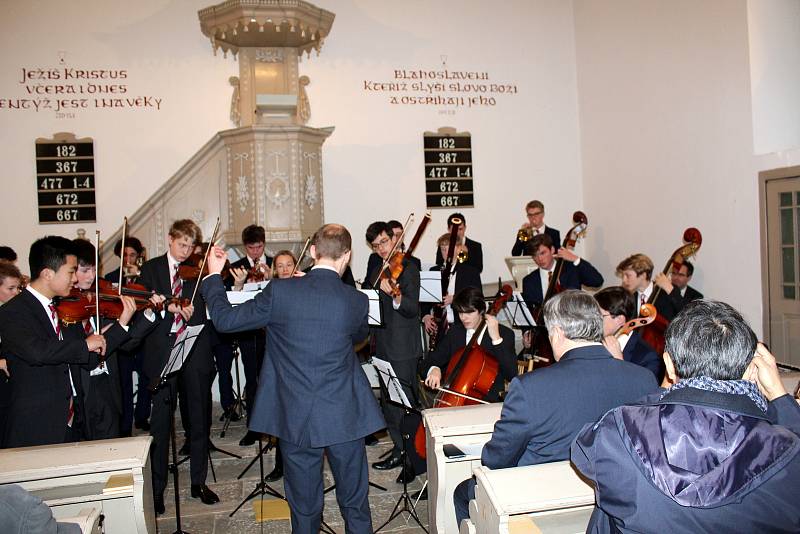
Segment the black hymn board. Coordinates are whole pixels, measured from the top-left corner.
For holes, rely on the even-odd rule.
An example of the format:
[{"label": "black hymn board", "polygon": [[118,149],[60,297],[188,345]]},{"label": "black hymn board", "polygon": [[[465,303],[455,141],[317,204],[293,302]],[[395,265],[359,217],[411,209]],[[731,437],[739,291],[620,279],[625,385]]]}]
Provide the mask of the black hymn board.
[{"label": "black hymn board", "polygon": [[424,144],[424,151],[426,198],[426,207],[433,208],[474,207],[473,175],[471,145],[471,133],[457,133],[455,128],[439,128],[437,132],[425,132],[423,136]]},{"label": "black hymn board", "polygon": [[58,133],[51,139],[40,138],[36,140],[36,174],[39,220],[39,224],[87,222],[96,222],[95,176],[93,142],[91,138],[78,139],[72,133]]}]

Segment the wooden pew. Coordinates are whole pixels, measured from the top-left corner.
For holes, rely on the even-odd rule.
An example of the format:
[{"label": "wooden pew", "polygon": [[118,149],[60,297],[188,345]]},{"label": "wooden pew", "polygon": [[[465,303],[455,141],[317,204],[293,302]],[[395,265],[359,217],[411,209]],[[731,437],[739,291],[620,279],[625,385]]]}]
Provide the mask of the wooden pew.
[{"label": "wooden pew", "polygon": [[594,507],[594,489],[576,473],[568,461],[504,469],[492,470],[482,466],[473,470],[477,481],[475,499],[470,502],[470,518],[461,523],[459,534],[498,534],[521,533],[566,534],[584,533]]},{"label": "wooden pew", "polygon": [[152,438],[147,436],[0,450],[0,484],[18,484],[44,501],[51,509],[56,520],[86,516],[85,510],[93,508],[104,517],[103,524],[105,532],[119,534],[156,532],[150,473],[149,451]]}]

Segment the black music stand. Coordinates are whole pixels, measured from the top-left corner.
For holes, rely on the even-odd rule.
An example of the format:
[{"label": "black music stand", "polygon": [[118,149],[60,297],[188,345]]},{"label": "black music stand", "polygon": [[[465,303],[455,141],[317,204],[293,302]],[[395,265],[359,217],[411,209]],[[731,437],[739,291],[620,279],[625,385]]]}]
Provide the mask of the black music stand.
[{"label": "black music stand", "polygon": [[[389,362],[382,362],[382,364],[377,364],[376,369],[378,373],[381,390],[392,403],[402,406],[404,411],[401,423],[401,429],[406,428],[406,417],[412,414],[422,416],[420,412],[412,407],[410,402],[402,388],[403,385],[413,389],[414,384],[407,384],[397,377]],[[387,520],[376,529],[374,533],[381,531],[395,519],[404,513],[408,513],[410,518],[414,519],[421,529],[427,534],[427,530],[423,525],[418,515],[412,499],[408,492],[408,484],[406,479],[403,475],[403,491]],[[401,469],[406,469],[407,463],[407,455],[406,444],[411,436],[403,433],[401,452]]]},{"label": "black music stand", "polygon": [[260,482],[258,482],[254,488],[237,506],[229,515],[230,518],[249,501],[258,496],[262,497],[266,494],[285,500],[285,496],[272,487],[267,483],[264,471],[263,454],[273,447],[272,443],[268,440],[267,444],[263,446],[261,435],[259,434],[258,444],[259,452],[257,456],[253,460],[236,479],[241,479],[254,463],[258,460],[259,466]]},{"label": "black music stand", "polygon": [[177,336],[167,362],[160,374],[158,383],[151,388],[154,395],[161,387],[166,387],[168,396],[167,401],[170,412],[170,435],[172,454],[172,462],[167,469],[172,472],[175,499],[176,527],[174,534],[189,534],[182,529],[180,507],[179,479],[175,425],[175,405],[172,396],[173,390],[169,383],[169,377],[180,372],[183,364],[191,354],[195,342],[202,331],[204,325],[190,326],[182,333]]},{"label": "black music stand", "polygon": [[235,377],[236,389],[234,392],[235,401],[227,410],[224,419],[224,424],[220,434],[220,438],[224,438],[230,425],[233,414],[235,414],[240,418],[244,417],[243,410],[243,404],[240,380],[239,364],[240,356],[240,351],[238,341],[234,338],[231,342],[231,347],[234,355],[233,362],[235,369]]}]

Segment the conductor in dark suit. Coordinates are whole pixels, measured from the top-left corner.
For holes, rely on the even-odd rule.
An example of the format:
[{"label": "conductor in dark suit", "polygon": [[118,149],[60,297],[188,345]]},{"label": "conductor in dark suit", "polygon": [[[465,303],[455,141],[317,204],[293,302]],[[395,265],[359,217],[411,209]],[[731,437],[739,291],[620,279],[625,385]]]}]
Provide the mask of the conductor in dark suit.
[{"label": "conductor in dark suit", "polygon": [[604,345],[615,358],[622,359],[649,369],[660,384],[664,374],[664,366],[662,358],[655,351],[641,336],[639,330],[635,330],[629,334],[615,335],[617,331],[629,321],[639,316],[634,297],[621,286],[612,286],[601,290],[594,295],[601,309],[603,315],[604,337]]},{"label": "conductor in dark suit", "polygon": [[[208,332],[203,331],[198,337],[192,350],[178,374],[172,375],[165,384],[154,392],[151,419],[151,432],[153,443],[151,451],[154,498],[154,507],[157,513],[164,512],[163,495],[166,484],[171,420],[177,402],[178,380],[182,383],[181,403],[187,404],[184,411],[188,416],[188,427],[190,450],[191,495],[206,504],[213,504],[219,501],[217,495],[206,486],[211,405],[210,389],[213,382],[215,371]],[[148,260],[142,267],[140,281],[149,289],[163,295],[192,299],[196,280],[180,280],[177,267],[193,253],[196,242],[201,241],[201,231],[192,220],[182,219],[174,222],[169,230],[167,254]],[[183,307],[175,303],[168,304],[160,322],[144,341],[144,372],[151,380],[151,386],[158,386],[161,373],[165,366],[178,334],[187,327],[205,323],[205,304],[198,292],[193,302]]]},{"label": "conductor in dark suit", "polygon": [[524,277],[522,296],[528,306],[534,308],[542,304],[548,286],[552,277],[556,275],[555,268],[558,257],[563,259],[561,272],[558,276],[558,283],[565,289],[580,289],[584,286],[597,287],[603,285],[603,278],[596,268],[584,259],[579,257],[570,250],[562,247],[557,252],[551,239],[546,233],[535,237],[531,241],[531,248],[534,261],[539,267]]},{"label": "conductor in dark suit", "polygon": [[[528,221],[522,226],[518,232],[517,238],[512,248],[511,255],[516,256],[531,254],[531,240],[538,235],[544,234],[549,235],[556,251],[560,248],[560,234],[557,229],[546,226],[544,222],[545,211],[543,203],[538,200],[531,200],[526,206],[526,214]],[[525,236],[525,240],[520,239],[520,235]]]},{"label": "conductor in dark suit", "polygon": [[29,254],[31,282],[22,292],[0,307],[0,337],[10,376],[10,403],[5,431],[2,442],[3,447],[19,447],[62,443],[77,440],[75,414],[78,390],[75,386],[78,376],[76,366],[98,364],[98,354],[104,354],[106,344],[103,335],[91,335],[84,339],[68,340],[63,339],[62,327],[53,304],[53,297],[68,295],[76,280],[77,260],[70,241],[61,237],[49,236],[33,242]]},{"label": "conductor in dark suit", "polygon": [[[658,386],[652,372],[631,363],[614,359],[602,344],[603,326],[601,311],[593,297],[583,291],[567,290],[547,301],[544,308],[544,319],[556,361],[553,365],[516,377],[510,384],[499,420],[495,424],[492,436],[483,449],[481,459],[483,465],[495,469],[568,460],[571,442],[586,423],[596,421],[608,410],[640,398],[656,390]],[[458,523],[468,516],[468,500],[474,497],[474,479],[468,479],[455,488],[454,501]]]},{"label": "conductor in dark suit", "polygon": [[[290,505],[293,533],[319,533],[323,505],[322,454],[326,454],[337,485],[337,498],[348,533],[372,532],[368,495],[368,471],[363,437],[385,426],[366,377],[353,350],[353,343],[363,340],[367,333],[368,299],[339,279],[350,259],[351,236],[345,227],[334,224],[322,226],[314,235],[310,252],[317,264],[305,277],[274,280],[251,301],[234,308],[227,301],[222,280],[214,274],[208,276],[201,287],[217,330],[228,332],[266,327],[269,356],[264,361],[250,429],[279,437],[284,463],[286,497]],[[224,264],[225,252],[215,247],[209,259],[210,273],[218,273]]]},{"label": "conductor in dark suit", "polygon": [[[420,275],[415,263],[405,258],[403,262],[403,270],[396,282],[397,291],[393,293],[393,285],[386,279],[375,282],[379,270],[367,273],[367,281],[370,287],[378,288],[382,317],[385,324],[381,327],[374,327],[373,332],[376,342],[376,355],[392,364],[407,396],[413,404],[417,400],[416,389],[417,364],[422,355],[419,297],[420,287]],[[383,412],[386,419],[387,428],[394,445],[392,453],[387,459],[373,464],[374,469],[392,469],[401,465],[402,435],[401,427],[404,411],[401,407],[383,398]],[[383,260],[387,259],[394,248],[397,239],[385,223],[380,221],[371,224],[366,231],[366,240]],[[410,480],[414,478],[410,466],[404,466],[398,481],[404,477]]]},{"label": "conductor in dark suit", "polygon": [[[476,269],[480,275],[483,271],[483,260],[482,245],[478,242],[466,237],[466,220],[462,213],[453,213],[448,218],[448,235],[452,230],[452,222],[454,218],[461,219],[462,223],[459,227],[458,234],[459,242],[464,243],[467,253],[467,258],[464,263]],[[436,258],[436,265],[444,265],[444,258],[440,248],[437,247]]]}]

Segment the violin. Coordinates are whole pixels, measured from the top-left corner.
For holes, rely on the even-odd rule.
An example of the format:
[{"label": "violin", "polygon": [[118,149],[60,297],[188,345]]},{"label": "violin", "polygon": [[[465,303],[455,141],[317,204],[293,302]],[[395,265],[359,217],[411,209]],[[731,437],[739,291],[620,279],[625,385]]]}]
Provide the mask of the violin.
[{"label": "violin", "polygon": [[[451,357],[439,391],[434,399],[433,408],[445,408],[482,403],[494,384],[499,374],[499,364],[496,358],[478,343],[488,326],[484,317],[465,347],[456,351]],[[496,316],[513,294],[512,288],[508,285],[504,285],[486,314]],[[414,442],[415,449],[422,459],[426,459],[426,441],[424,428],[421,422],[417,429]]]},{"label": "violin", "polygon": [[[691,227],[685,230],[683,236],[684,245],[677,248],[669,258],[662,272],[664,275],[668,275],[674,270],[678,270],[684,261],[694,256],[701,246],[702,242],[702,234],[697,228]],[[654,348],[659,355],[663,353],[665,345],[664,334],[669,322],[663,315],[658,315],[652,323],[642,330],[642,338]],[[662,290],[661,287],[656,286],[653,291],[647,303],[655,306],[655,302]],[[640,310],[640,316],[645,314]]]},{"label": "violin", "polygon": [[[178,272],[179,277],[184,280],[191,280],[198,279],[209,274],[208,266],[206,262],[201,273],[200,266],[205,258],[205,254],[194,253],[179,265]],[[230,271],[230,264],[229,260],[226,260],[225,266],[220,274],[223,279],[227,277]]]},{"label": "violin", "polygon": [[[528,352],[534,356],[534,360],[540,362],[542,366],[547,366],[554,361],[552,348],[546,333],[543,328],[533,328],[531,332],[531,344]],[[532,313],[535,324],[542,326],[544,304],[563,289],[560,282],[560,276],[563,270],[564,259],[559,257],[556,261],[549,283],[541,304]],[[578,210],[573,213],[573,226],[567,233],[562,244],[562,248],[573,249],[579,240],[585,236],[588,226],[588,218],[584,212]]]},{"label": "violin", "polygon": [[[406,228],[405,226],[403,231],[398,238],[393,249],[384,263],[375,280],[373,287],[377,287],[383,279],[387,279],[392,287],[392,296],[397,297],[402,293],[397,283],[398,278],[401,276],[404,268],[404,260],[411,257],[424,232],[431,220],[431,215],[428,211],[423,218],[411,242],[405,251],[399,250],[398,247],[402,243]],[[412,213],[409,220],[413,217]]]}]

